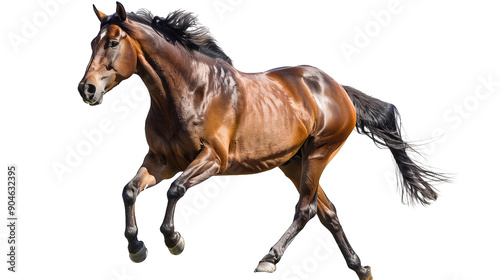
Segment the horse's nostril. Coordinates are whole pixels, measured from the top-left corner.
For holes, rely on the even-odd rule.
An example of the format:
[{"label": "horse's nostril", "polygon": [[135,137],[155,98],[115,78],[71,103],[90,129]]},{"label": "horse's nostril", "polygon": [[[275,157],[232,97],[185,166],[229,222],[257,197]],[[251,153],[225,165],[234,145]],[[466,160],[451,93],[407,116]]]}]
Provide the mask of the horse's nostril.
[{"label": "horse's nostril", "polygon": [[91,84],[87,84],[87,93],[92,94],[92,95],[95,94],[96,90],[96,87],[95,86]]}]

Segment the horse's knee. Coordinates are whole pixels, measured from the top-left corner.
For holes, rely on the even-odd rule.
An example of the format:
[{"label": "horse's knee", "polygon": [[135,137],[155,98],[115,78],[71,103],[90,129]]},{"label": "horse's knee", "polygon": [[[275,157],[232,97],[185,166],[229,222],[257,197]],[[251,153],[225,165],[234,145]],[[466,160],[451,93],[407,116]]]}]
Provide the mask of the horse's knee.
[{"label": "horse's knee", "polygon": [[167,193],[168,200],[169,199],[178,199],[185,195],[186,189],[183,185],[176,181],[174,181],[170,187]]},{"label": "horse's knee", "polygon": [[129,205],[134,203],[136,199],[138,194],[138,190],[136,184],[132,181],[125,186],[123,190],[122,195],[123,200],[126,205]]}]

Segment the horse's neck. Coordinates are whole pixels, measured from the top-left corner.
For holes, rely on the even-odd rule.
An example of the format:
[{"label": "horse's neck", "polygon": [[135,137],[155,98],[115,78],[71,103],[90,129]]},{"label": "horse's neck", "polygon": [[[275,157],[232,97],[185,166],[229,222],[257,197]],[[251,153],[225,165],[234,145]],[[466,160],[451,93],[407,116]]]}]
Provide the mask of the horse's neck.
[{"label": "horse's neck", "polygon": [[181,104],[185,91],[194,86],[198,86],[192,84],[193,79],[192,76],[195,71],[192,69],[194,64],[192,62],[193,58],[187,55],[185,51],[164,41],[156,44],[156,50],[150,46],[143,46],[142,52],[138,56],[138,64],[137,73],[146,85],[149,91],[153,101],[160,110],[166,119],[175,119],[179,116],[172,115],[177,113],[175,109]]}]

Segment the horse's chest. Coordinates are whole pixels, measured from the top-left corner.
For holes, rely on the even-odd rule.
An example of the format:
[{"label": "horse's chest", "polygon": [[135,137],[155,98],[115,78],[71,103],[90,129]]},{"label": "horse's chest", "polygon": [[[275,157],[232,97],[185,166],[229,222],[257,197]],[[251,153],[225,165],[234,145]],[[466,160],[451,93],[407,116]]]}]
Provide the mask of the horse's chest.
[{"label": "horse's chest", "polygon": [[193,161],[200,149],[201,145],[192,140],[193,136],[183,131],[172,132],[168,131],[163,131],[160,129],[146,126],[146,137],[150,149],[165,165],[167,164],[174,165],[178,170],[183,170]]}]

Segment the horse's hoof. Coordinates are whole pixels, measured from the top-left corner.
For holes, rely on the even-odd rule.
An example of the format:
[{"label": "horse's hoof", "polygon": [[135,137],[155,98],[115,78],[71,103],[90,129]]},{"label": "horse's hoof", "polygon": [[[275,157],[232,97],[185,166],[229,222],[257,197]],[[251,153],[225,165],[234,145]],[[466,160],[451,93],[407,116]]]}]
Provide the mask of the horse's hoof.
[{"label": "horse's hoof", "polygon": [[254,272],[266,272],[271,273],[275,271],[276,269],[276,265],[272,263],[268,262],[260,262],[258,266],[257,267]]},{"label": "horse's hoof", "polygon": [[178,255],[182,253],[184,249],[185,245],[185,242],[183,237],[181,236],[179,240],[175,246],[171,248],[168,248],[171,254],[176,255]]},{"label": "horse's hoof", "polygon": [[138,252],[134,253],[129,253],[129,256],[132,261],[136,263],[138,263],[142,262],[147,258],[148,252],[147,248],[143,245],[141,249]]}]

